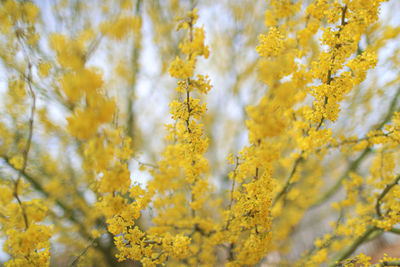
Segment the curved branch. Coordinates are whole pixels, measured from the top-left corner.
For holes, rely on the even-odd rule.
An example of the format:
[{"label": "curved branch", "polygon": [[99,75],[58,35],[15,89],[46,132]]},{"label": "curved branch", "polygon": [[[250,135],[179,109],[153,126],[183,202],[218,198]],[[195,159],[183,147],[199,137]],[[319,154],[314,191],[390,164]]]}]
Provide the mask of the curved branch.
[{"label": "curved branch", "polygon": [[370,236],[375,232],[379,230],[377,227],[373,226],[369,226],[366,231],[349,246],[345,248],[341,251],[339,253],[336,257],[334,261],[329,266],[333,267],[339,265],[336,263],[342,261],[347,258],[362,244],[366,241],[367,241]]},{"label": "curved branch", "polygon": [[[350,172],[354,171],[366,156],[371,152],[372,152],[371,148],[367,147],[357,159],[351,163],[349,167],[339,180],[318,200],[309,208],[313,208],[318,206],[322,204],[336,193],[340,188],[343,180],[347,177]],[[396,92],[393,98],[392,99],[387,112],[381,123],[377,125],[376,130],[378,130],[382,129],[385,125],[385,124],[389,122],[392,116],[395,111],[396,106],[398,97],[400,96],[400,87],[399,87]]]},{"label": "curved branch", "polygon": [[272,206],[270,207],[274,207],[277,202],[283,195],[287,193],[291,184],[291,181],[295,173],[298,166],[303,159],[302,157],[303,151],[302,151],[299,156],[296,160],[290,173],[286,181],[284,186],[281,191],[277,194],[272,203]]},{"label": "curved branch", "polygon": [[400,180],[400,175],[398,175],[394,181],[386,186],[384,190],[381,193],[378,198],[377,198],[375,207],[377,215],[380,217],[382,217],[380,204],[381,200],[385,197],[394,186],[397,185]]}]

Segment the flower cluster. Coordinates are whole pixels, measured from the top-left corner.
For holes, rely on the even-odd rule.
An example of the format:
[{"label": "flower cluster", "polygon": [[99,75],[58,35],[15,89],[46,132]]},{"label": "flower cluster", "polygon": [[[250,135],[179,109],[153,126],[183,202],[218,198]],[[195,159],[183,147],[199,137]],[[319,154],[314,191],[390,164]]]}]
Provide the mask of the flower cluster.
[{"label": "flower cluster", "polygon": [[[383,0],[344,0],[192,1],[176,0],[154,1],[132,0],[106,1],[53,1],[50,8],[35,1],[0,0],[0,66],[3,80],[0,84],[0,240],[8,257],[3,266],[124,266],[128,264],[147,266],[254,266],[398,266],[400,260],[386,255],[373,265],[368,250],[355,254],[363,244],[391,234],[400,236],[400,177],[399,173],[400,117],[399,107],[400,27],[392,25],[391,13],[378,17]],[[199,27],[199,13],[205,24]]]}]

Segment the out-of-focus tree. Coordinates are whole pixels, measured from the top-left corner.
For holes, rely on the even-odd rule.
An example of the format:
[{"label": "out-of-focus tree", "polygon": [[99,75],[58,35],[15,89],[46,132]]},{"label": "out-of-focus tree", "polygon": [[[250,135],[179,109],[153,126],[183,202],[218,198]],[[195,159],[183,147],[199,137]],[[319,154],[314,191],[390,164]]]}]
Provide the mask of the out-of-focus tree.
[{"label": "out-of-focus tree", "polygon": [[[371,266],[367,243],[400,235],[400,106],[398,99],[400,92],[400,24],[396,12],[400,7],[397,1],[369,0],[228,0],[214,1],[174,0],[31,1],[3,0],[0,4],[0,227],[5,266],[152,266],[160,265],[201,266]],[[383,257],[380,266],[400,266],[400,259]]]}]

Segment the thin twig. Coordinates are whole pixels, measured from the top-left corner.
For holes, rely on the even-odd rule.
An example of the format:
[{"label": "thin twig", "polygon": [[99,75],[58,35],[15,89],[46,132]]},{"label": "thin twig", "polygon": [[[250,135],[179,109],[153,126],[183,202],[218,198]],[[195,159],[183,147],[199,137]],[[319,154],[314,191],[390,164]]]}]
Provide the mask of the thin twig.
[{"label": "thin twig", "polygon": [[394,261],[382,261],[379,263],[371,265],[370,267],[378,267],[387,266],[391,266],[395,267],[395,266],[399,267],[400,265],[400,260]]},{"label": "thin twig", "polygon": [[379,229],[377,227],[373,226],[369,226],[366,231],[349,246],[340,251],[335,260],[329,266],[334,267],[332,266],[337,266],[337,262],[343,261],[343,260],[347,258],[362,244],[369,238],[369,236]]},{"label": "thin twig", "polygon": [[25,49],[24,45],[20,39],[18,38],[21,44],[21,47],[26,58],[28,62],[28,74],[26,79],[30,93],[32,99],[31,112],[28,124],[29,129],[28,134],[27,143],[23,152],[23,165],[18,174],[17,179],[14,184],[14,190],[13,194],[17,201],[21,209],[24,220],[25,225],[25,229],[28,229],[29,224],[26,212],[22,202],[18,194],[18,189],[20,181],[25,171],[27,166],[28,158],[32,140],[34,123],[34,118],[36,106],[36,96],[31,84],[32,78],[32,72],[31,68],[32,68],[31,62],[28,54]]},{"label": "thin twig", "polygon": [[381,200],[385,197],[394,186],[397,185],[400,180],[400,175],[398,175],[394,181],[386,186],[385,188],[378,197],[376,201],[375,208],[376,212],[378,216],[378,217],[382,217],[380,204]]},{"label": "thin twig", "polygon": [[389,230],[389,232],[400,235],[400,229],[397,228],[393,228]]},{"label": "thin twig", "polygon": [[229,213],[229,217],[224,228],[222,229],[227,230],[229,227],[230,223],[232,219],[232,211],[231,211],[234,199],[233,198],[234,191],[235,187],[236,177],[236,172],[239,165],[239,157],[236,157],[236,163],[234,171],[233,169],[234,175],[232,179],[232,185],[230,193],[230,202],[228,206]]},{"label": "thin twig", "polygon": [[81,252],[70,264],[69,267],[75,266],[78,262],[81,257],[88,251],[88,249],[94,245],[96,240],[98,239],[93,239]]},{"label": "thin twig", "polygon": [[[314,208],[322,204],[323,203],[336,193],[340,188],[343,180],[347,177],[349,173],[355,170],[367,155],[371,152],[372,152],[371,148],[368,147],[364,149],[364,150],[356,160],[350,163],[349,167],[337,182],[320,198],[309,208]],[[387,122],[389,122],[395,110],[397,102],[397,100],[400,95],[400,87],[399,87],[396,92],[396,93],[392,99],[387,112],[384,118],[381,122],[376,128],[376,130],[380,130],[384,127]]]},{"label": "thin twig", "polygon": [[298,166],[302,160],[303,159],[302,157],[303,151],[302,151],[299,156],[296,160],[290,173],[286,180],[284,187],[281,190],[276,196],[273,201],[271,207],[274,207],[277,202],[283,195],[287,193],[291,184],[292,179],[295,173]]},{"label": "thin twig", "polygon": [[156,164],[143,162],[133,157],[132,159],[137,162],[137,163],[141,165],[146,166],[157,169],[160,167],[157,165]]}]

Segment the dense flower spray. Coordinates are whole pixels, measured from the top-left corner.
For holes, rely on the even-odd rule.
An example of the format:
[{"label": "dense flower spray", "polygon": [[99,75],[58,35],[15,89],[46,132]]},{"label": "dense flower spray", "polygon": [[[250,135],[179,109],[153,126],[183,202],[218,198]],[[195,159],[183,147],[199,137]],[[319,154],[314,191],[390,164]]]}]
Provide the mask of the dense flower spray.
[{"label": "dense flower spray", "polygon": [[[394,24],[388,7],[398,7],[398,3],[380,0],[320,0],[188,1],[184,0],[58,1],[51,2],[6,0],[0,3],[0,239],[5,253],[4,266],[256,266],[400,266],[398,258],[385,254],[378,263],[364,245],[368,242],[383,243],[388,235],[400,235],[400,177],[399,173],[400,115],[399,105],[400,27]],[[386,5],[385,17],[379,11]]]}]

